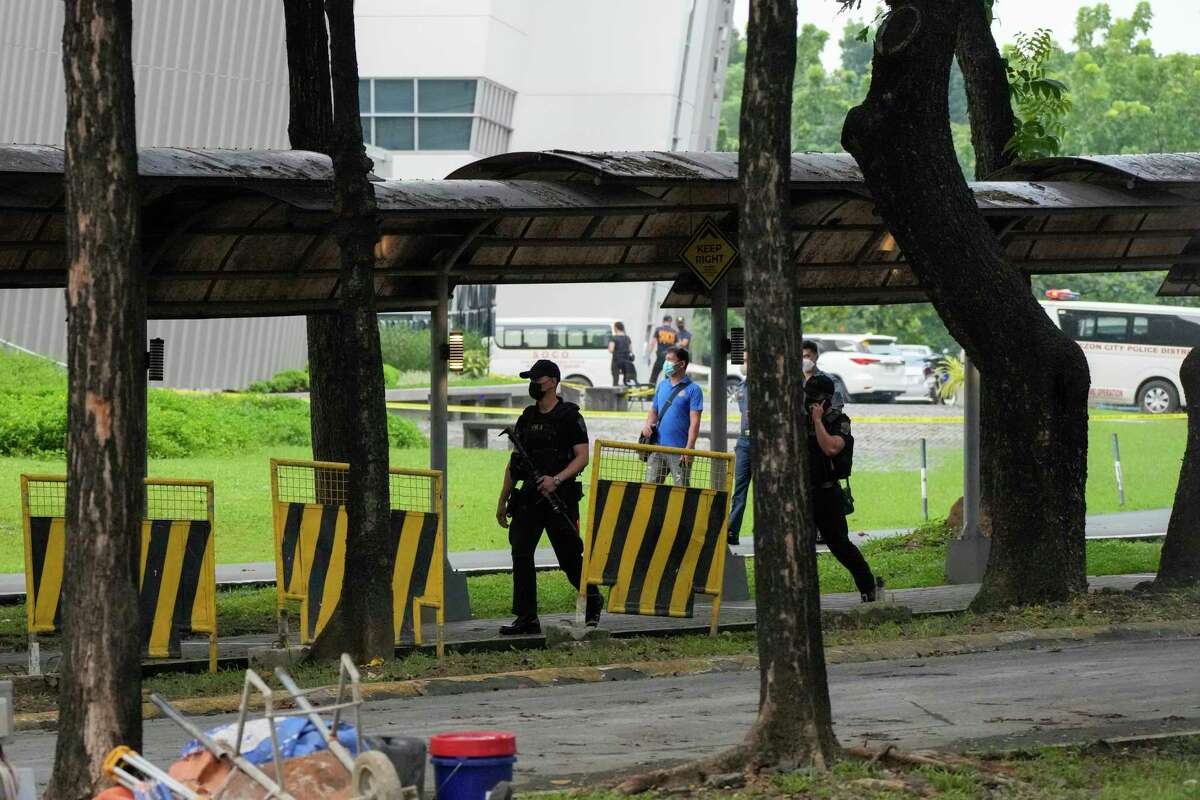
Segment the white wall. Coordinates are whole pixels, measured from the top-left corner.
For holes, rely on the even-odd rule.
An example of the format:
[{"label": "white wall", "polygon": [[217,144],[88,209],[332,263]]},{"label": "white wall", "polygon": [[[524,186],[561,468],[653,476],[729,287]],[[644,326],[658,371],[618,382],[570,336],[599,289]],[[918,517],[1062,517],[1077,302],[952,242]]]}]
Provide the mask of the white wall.
[{"label": "white wall", "polygon": [[[363,77],[485,77],[517,92],[510,150],[576,149],[581,150],[672,150],[678,117],[679,150],[704,144],[698,128],[705,123],[704,106],[712,91],[714,40],[727,0],[696,0],[692,47],[686,47],[691,0],[410,0],[358,0],[356,11],[360,73]],[[377,162],[380,175],[401,178],[439,178],[479,156],[468,154],[426,154],[394,153],[386,164]],[[687,69],[681,86],[686,48]]]},{"label": "white wall", "polygon": [[536,150],[553,148],[609,150],[670,149],[690,0],[603,0],[531,0],[530,39],[537,45],[527,52],[524,79],[518,90],[512,150]]},{"label": "white wall", "polygon": [[[136,95],[136,127],[139,146],[287,148],[288,92],[282,5],[278,0],[135,0],[132,49]],[[66,111],[61,49],[64,12],[62,0],[0,0],[0,142],[63,145]],[[260,319],[151,321],[148,336],[167,340],[166,386],[180,388],[213,389],[239,388],[286,368],[302,368],[308,360],[304,317],[277,317]],[[61,361],[66,357],[65,296],[61,289],[0,290],[0,339]]]}]

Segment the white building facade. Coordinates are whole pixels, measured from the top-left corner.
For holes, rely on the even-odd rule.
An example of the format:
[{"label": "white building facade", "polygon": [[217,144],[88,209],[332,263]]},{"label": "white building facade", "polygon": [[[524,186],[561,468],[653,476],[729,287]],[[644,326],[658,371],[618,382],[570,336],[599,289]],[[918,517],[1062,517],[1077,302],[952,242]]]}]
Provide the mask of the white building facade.
[{"label": "white building facade", "polygon": [[[404,179],[438,179],[473,160],[505,152],[558,149],[594,151],[715,149],[727,58],[732,37],[733,0],[357,0],[356,15],[364,136],[380,176]],[[451,314],[457,325],[487,328],[493,302],[495,316],[516,317],[559,312],[624,319],[635,341],[645,335],[644,325],[656,320],[667,286],[651,284],[588,284],[578,285],[459,287]]]},{"label": "white building facade", "polygon": [[391,178],[436,179],[475,159],[504,152],[555,149],[588,150],[713,150],[715,142],[732,26],[733,0],[370,0],[356,2],[357,38],[365,139],[372,144],[378,175]]},{"label": "white building facade", "polygon": [[[381,178],[437,179],[478,158],[517,150],[714,150],[732,22],[733,0],[356,0],[356,26],[364,136]],[[134,0],[134,59],[138,145],[210,148],[287,148],[288,92],[282,5],[278,0]],[[0,0],[0,141],[61,145],[66,119],[61,60],[62,0]],[[236,388],[306,361],[304,320],[293,317],[255,320],[150,321],[150,334],[167,340],[167,386],[212,389]],[[490,327],[493,311],[510,317],[544,312],[548,301],[564,309],[626,318],[636,338],[635,308],[656,311],[665,287],[639,284],[565,287],[462,287],[456,292],[455,320],[481,330]],[[65,356],[65,308],[61,289],[0,291],[0,339],[62,361]]]}]

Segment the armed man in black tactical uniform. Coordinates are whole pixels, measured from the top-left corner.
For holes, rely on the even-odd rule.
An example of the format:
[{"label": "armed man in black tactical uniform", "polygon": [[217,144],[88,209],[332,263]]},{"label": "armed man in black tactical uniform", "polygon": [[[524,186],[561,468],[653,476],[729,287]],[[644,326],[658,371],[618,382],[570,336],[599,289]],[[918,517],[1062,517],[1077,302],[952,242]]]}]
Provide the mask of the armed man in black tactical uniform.
[{"label": "armed man in black tactical uniform", "polygon": [[852,511],[852,499],[839,483],[839,479],[849,477],[853,446],[850,419],[834,404],[835,384],[826,374],[815,374],[804,383],[805,407],[808,416],[808,443],[811,495],[815,526],[830,551],[852,575],[863,602],[874,602],[877,598],[877,581],[861,552],[849,539],[846,515]]},{"label": "armed man in black tactical uniform", "polygon": [[[560,566],[577,590],[581,579],[583,544],[578,525],[582,489],[576,478],[589,462],[589,436],[578,406],[556,396],[561,377],[558,365],[548,360],[539,360],[519,377],[530,379],[529,394],[537,402],[527,407],[516,423],[512,436],[516,447],[507,466],[497,508],[497,522],[508,529],[513,561],[513,623],[500,628],[501,635],[530,635],[541,633],[537,607],[536,578],[534,555],[544,529],[547,534]],[[596,586],[588,587],[586,623],[594,627],[599,620],[603,599]]]}]

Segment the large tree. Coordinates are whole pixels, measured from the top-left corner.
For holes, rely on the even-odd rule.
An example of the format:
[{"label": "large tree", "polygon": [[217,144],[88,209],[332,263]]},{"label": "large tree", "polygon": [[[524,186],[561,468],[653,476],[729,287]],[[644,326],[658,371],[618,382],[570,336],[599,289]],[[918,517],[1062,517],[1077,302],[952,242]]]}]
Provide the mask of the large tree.
[{"label": "large tree", "polygon": [[348,401],[346,450],[350,467],[347,488],[348,529],[343,589],[337,610],[311,648],[316,658],[332,658],[346,650],[361,663],[377,657],[390,659],[394,652],[392,580],[396,541],[390,526],[388,479],[389,456],[382,358],[375,307],[375,249],[380,227],[373,189],[368,178],[372,167],[363,144],[358,97],[358,72],[352,0],[325,0],[329,34],[334,134],[334,226],[341,255],[338,300],[338,324],[342,339],[341,387]]},{"label": "large tree", "polygon": [[[289,79],[289,138],[292,148],[330,154],[335,148],[328,37],[323,0],[283,0]],[[350,396],[344,392],[341,318],[336,312],[309,314],[306,321],[310,385],[310,426],[313,458],[320,461],[348,462],[350,435]],[[339,499],[332,495],[323,474],[318,474],[315,488],[318,502],[335,504]]]},{"label": "large tree", "polygon": [[131,49],[132,20],[130,0],[65,0],[63,59],[67,103],[65,187],[68,276],[68,388],[66,558],[62,598],[63,642],[55,768],[46,797],[61,800],[89,799],[103,786],[100,766],[111,748],[123,744],[140,750],[142,740],[140,638],[137,581],[144,499],[145,429],[145,282],[141,271],[139,247],[140,220]]},{"label": "large tree", "polygon": [[985,393],[982,412],[987,420],[1005,419],[1005,425],[987,424],[982,433],[984,484],[993,496],[1020,500],[991,506],[993,536],[990,565],[975,607],[1062,600],[1086,589],[1084,550],[1088,371],[1080,348],[1053,325],[1031,294],[1026,279],[1004,259],[997,240],[981,214],[957,164],[949,125],[947,100],[950,69],[964,11],[977,0],[890,0],[888,13],[876,36],[872,83],[865,101],[847,115],[842,142],[859,164],[876,204],[947,327],[998,391]]},{"label": "large tree", "polygon": [[[751,383],[750,418],[773,421],[770,426],[756,426],[753,432],[753,485],[754,489],[757,632],[761,678],[758,716],[747,739],[751,762],[827,765],[839,750],[832,728],[821,624],[813,519],[808,485],[807,434],[800,373],[802,330],[791,259],[791,210],[790,193],[792,81],[795,59],[796,0],[751,0],[741,117],[739,157],[739,241],[745,273]],[[771,347],[755,347],[754,342],[771,343]]]},{"label": "large tree", "polygon": [[802,335],[790,248],[791,234],[790,184],[792,87],[797,9],[795,0],[751,0],[740,123],[738,237],[746,284],[751,389],[750,414],[752,419],[771,419],[771,426],[757,426],[752,435],[755,526],[756,599],[760,682],[759,713],[742,745],[697,763],[632,778],[620,787],[628,793],[735,769],[757,770],[773,765],[827,767],[841,752],[833,732],[821,624],[814,527],[808,481],[807,436],[800,371]]},{"label": "large tree", "polygon": [[1200,347],[1192,349],[1181,366],[1180,377],[1184,392],[1189,401],[1187,412],[1187,442],[1173,506],[1154,584],[1158,588],[1186,587],[1200,585],[1200,400]]}]

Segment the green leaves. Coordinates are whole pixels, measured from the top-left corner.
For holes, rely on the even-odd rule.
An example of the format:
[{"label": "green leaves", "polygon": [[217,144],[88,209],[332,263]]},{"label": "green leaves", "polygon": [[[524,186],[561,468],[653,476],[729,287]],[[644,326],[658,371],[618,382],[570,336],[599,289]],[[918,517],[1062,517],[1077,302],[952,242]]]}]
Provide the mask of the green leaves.
[{"label": "green leaves", "polygon": [[1006,68],[1017,119],[1017,127],[1005,148],[1019,159],[1026,160],[1060,154],[1065,128],[1064,119],[1073,106],[1066,82],[1047,76],[1047,67],[1056,50],[1050,30],[1042,28],[1030,34],[1020,33],[1015,36],[1015,44],[1007,51]]}]

